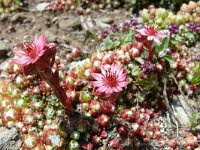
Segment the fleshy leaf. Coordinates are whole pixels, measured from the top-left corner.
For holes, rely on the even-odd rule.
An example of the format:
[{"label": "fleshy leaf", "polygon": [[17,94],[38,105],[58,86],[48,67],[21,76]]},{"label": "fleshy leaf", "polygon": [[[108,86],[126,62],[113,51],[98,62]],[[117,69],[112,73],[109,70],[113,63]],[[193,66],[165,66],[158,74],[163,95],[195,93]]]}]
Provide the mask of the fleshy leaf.
[{"label": "fleshy leaf", "polygon": [[113,42],[110,38],[109,35],[107,38],[106,36],[106,40],[105,38],[103,42],[105,43],[106,49],[111,49],[113,46]]},{"label": "fleshy leaf", "polygon": [[163,42],[159,45],[156,44],[156,51],[159,53],[163,50],[168,48],[169,44],[169,39],[170,38],[166,37],[161,41]]},{"label": "fleshy leaf", "polygon": [[140,74],[140,70],[139,66],[136,66],[132,69],[131,74],[133,76],[138,76]]}]

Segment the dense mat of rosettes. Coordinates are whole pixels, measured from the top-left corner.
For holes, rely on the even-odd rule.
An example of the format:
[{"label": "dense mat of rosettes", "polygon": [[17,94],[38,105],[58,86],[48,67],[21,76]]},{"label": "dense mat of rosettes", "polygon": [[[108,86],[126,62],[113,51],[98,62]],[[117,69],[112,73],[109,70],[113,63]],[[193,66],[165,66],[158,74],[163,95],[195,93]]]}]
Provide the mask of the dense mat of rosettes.
[{"label": "dense mat of rosettes", "polygon": [[[188,56],[196,54],[190,51],[185,44],[181,42],[179,49],[170,48],[170,34],[166,35],[162,32],[153,27],[143,27],[137,24],[136,20],[132,19],[126,21],[120,25],[121,29],[114,25],[116,30],[109,33],[103,34],[102,43],[99,48],[92,53],[90,57],[79,62],[74,66],[69,69],[66,74],[65,65],[57,56],[53,67],[57,69],[62,80],[62,84],[69,100],[72,101],[73,115],[68,118],[63,109],[60,103],[54,95],[50,86],[41,80],[39,76],[35,75],[24,76],[23,71],[19,66],[10,61],[5,66],[1,74],[4,79],[1,79],[0,104],[1,118],[1,122],[4,126],[11,127],[15,126],[19,129],[23,142],[22,149],[68,149],[72,150],[83,149],[131,149],[140,148],[146,144],[150,146],[153,142],[160,148],[170,147],[174,149],[178,147],[191,148],[195,148],[198,146],[196,134],[180,132],[180,139],[173,138],[168,141],[163,129],[162,114],[166,110],[163,93],[164,84],[163,79],[167,78],[167,85],[166,90],[169,100],[174,94],[179,93],[177,86],[185,93],[189,95],[193,95],[199,84],[199,69],[200,65],[196,58],[192,59]],[[160,49],[159,46],[152,43],[152,39],[156,40],[159,44],[163,45],[164,49]],[[172,74],[177,79],[178,85],[173,81]],[[112,89],[108,91],[109,85]],[[105,89],[100,87],[105,85]],[[168,48],[167,52],[164,48]],[[151,35],[152,32],[156,34]],[[99,76],[104,78],[98,78]]]},{"label": "dense mat of rosettes", "polygon": [[151,5],[147,8],[149,9],[144,9],[140,11],[140,15],[144,22],[148,22],[148,24],[156,25],[160,28],[162,29],[167,27],[167,25],[171,23],[175,23],[179,25],[183,25],[186,23],[194,22],[200,24],[200,1],[197,2],[191,1],[187,4],[183,4],[180,9],[177,13],[174,13],[170,10],[169,10],[162,8],[155,8],[155,6]]},{"label": "dense mat of rosettes", "polygon": [[[200,81],[200,56],[189,48],[196,43],[199,38],[199,23],[197,18],[194,23],[191,19],[181,22],[177,19],[161,24],[156,21],[158,28],[138,24],[137,20],[133,19],[129,19],[119,24],[112,24],[110,28],[103,29],[97,36],[97,40],[102,42],[97,50],[93,51],[90,57],[78,62],[67,71],[65,69],[65,65],[59,57],[56,57],[53,69],[58,70],[62,85],[67,95],[68,101],[72,101],[72,112],[71,116],[65,113],[64,108],[55,96],[51,87],[37,75],[24,76],[22,68],[10,61],[5,64],[5,68],[1,71],[0,90],[0,116],[1,124],[9,128],[15,126],[19,131],[23,142],[22,149],[33,149],[37,150],[50,149],[67,149],[71,150],[86,149],[140,149],[144,146],[156,146],[160,149],[168,148],[175,149],[182,149],[186,148],[191,149],[198,147],[197,134],[183,131],[179,131],[179,140],[173,133],[169,133],[172,138],[165,134],[163,116],[166,112],[164,89],[170,102],[173,96],[181,92],[191,97],[199,87]],[[168,12],[158,8],[158,12],[153,15],[156,19],[160,17],[164,19]],[[70,61],[75,57],[80,56],[80,50],[75,48],[68,57]],[[169,33],[161,32],[157,29],[168,29]],[[199,4],[190,3],[191,7],[195,5],[196,10]],[[153,7],[148,10],[151,16]],[[195,17],[192,11],[190,17]],[[182,24],[189,21],[186,25]],[[184,14],[182,10],[180,15]],[[179,19],[179,15],[175,16]],[[164,81],[166,78],[166,86]]]}]

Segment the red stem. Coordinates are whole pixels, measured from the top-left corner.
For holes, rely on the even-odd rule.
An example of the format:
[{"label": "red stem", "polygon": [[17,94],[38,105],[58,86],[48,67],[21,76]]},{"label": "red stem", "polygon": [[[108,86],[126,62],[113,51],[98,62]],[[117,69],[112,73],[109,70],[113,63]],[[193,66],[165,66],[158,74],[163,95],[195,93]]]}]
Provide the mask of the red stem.
[{"label": "red stem", "polygon": [[67,99],[67,97],[66,93],[63,88],[61,85],[60,87],[59,78],[58,72],[57,69],[54,73],[52,70],[47,64],[43,63],[42,68],[41,65],[37,68],[39,73],[40,77],[45,81],[52,87],[57,98],[58,98],[65,108],[66,112],[68,112],[68,114],[71,110],[71,100]]}]

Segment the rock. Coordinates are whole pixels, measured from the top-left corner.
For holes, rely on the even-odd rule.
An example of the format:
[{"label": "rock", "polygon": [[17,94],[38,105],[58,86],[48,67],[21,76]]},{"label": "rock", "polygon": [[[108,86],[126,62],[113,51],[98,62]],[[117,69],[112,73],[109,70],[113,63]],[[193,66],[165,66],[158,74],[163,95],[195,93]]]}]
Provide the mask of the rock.
[{"label": "rock", "polygon": [[5,40],[0,40],[0,56],[4,56],[7,55],[8,52],[10,48],[9,45],[10,45],[9,41]]},{"label": "rock", "polygon": [[26,24],[31,23],[33,19],[31,18],[27,18],[23,20],[23,23]]},{"label": "rock", "polygon": [[68,28],[74,28],[80,25],[81,23],[79,17],[75,18],[71,18],[66,20],[61,20],[59,23],[59,28],[63,30],[66,30]]},{"label": "rock", "polygon": [[7,13],[5,14],[1,14],[0,17],[0,21],[3,21],[1,22],[6,21],[7,21],[9,16]]},{"label": "rock", "polygon": [[110,24],[113,23],[115,18],[112,16],[106,16],[108,17],[104,17],[97,19],[100,21],[104,23]]},{"label": "rock", "polygon": [[22,22],[25,17],[24,18],[24,13],[16,13],[11,17],[10,21],[13,22],[11,23]]},{"label": "rock", "polygon": [[185,101],[183,97],[183,96],[180,95],[175,97],[174,96],[174,100],[172,104],[171,103],[173,110],[174,108],[174,114],[180,123],[181,126],[185,127],[189,127],[191,123],[190,120],[190,118],[192,113],[190,107],[188,105]]},{"label": "rock", "polygon": [[56,34],[51,31],[48,31],[48,30],[44,32],[44,34],[47,38],[49,42],[55,42],[56,40]]},{"label": "rock", "polygon": [[49,3],[45,2],[41,3],[36,6],[36,8],[38,11],[42,11],[46,10],[46,9],[49,5]]},{"label": "rock", "polygon": [[82,28],[86,31],[88,31],[92,32],[93,28],[94,29],[96,25],[93,19],[89,16],[90,17],[85,17],[81,16],[80,21],[81,19],[81,24]]},{"label": "rock", "polygon": [[16,128],[11,128],[10,130],[4,127],[0,127],[0,149],[3,150],[19,150],[21,146],[22,142],[20,138],[19,139],[19,134]]},{"label": "rock", "polygon": [[96,26],[98,26],[100,28],[106,28],[110,27],[110,25],[99,20],[95,19],[94,22],[95,20]]}]

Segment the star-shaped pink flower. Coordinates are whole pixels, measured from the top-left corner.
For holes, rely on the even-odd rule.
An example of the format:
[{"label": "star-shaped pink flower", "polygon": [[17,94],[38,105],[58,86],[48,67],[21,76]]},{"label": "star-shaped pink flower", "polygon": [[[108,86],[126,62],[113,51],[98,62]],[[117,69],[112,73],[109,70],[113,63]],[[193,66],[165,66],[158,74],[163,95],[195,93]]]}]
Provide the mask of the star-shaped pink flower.
[{"label": "star-shaped pink flower", "polygon": [[117,93],[121,92],[123,87],[127,86],[128,82],[127,81],[126,73],[124,73],[124,68],[121,64],[119,67],[116,63],[113,63],[110,69],[106,69],[104,65],[101,66],[101,73],[92,73],[92,75],[96,81],[93,81],[92,84],[96,89],[97,87],[96,91],[101,93],[110,94]]},{"label": "star-shaped pink flower", "polygon": [[154,41],[159,44],[161,44],[162,39],[165,37],[169,36],[170,34],[171,33],[167,30],[162,31],[158,31],[155,27],[151,26],[145,26],[144,28],[136,30],[136,31],[142,35],[142,36],[146,37],[148,41]]},{"label": "star-shaped pink flower", "polygon": [[45,53],[45,49],[44,48],[46,44],[46,40],[44,36],[45,35],[41,35],[39,38],[37,34],[36,34],[32,43],[26,42],[23,43],[24,49],[25,50],[23,50],[16,48],[14,49],[15,57],[11,59],[15,62],[14,63],[24,66],[31,64],[33,64]]}]

